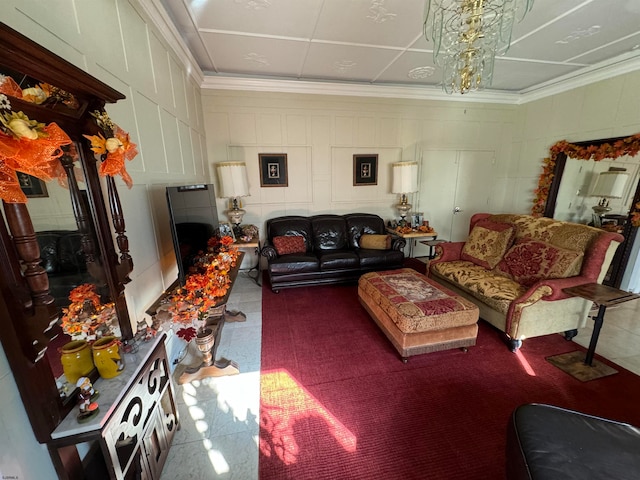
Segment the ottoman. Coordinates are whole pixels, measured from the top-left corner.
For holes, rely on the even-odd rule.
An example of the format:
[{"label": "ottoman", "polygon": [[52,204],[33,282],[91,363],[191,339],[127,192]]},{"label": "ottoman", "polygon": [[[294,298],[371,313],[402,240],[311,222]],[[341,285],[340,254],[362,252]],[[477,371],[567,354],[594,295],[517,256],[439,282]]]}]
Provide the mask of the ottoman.
[{"label": "ottoman", "polygon": [[477,336],[479,311],[477,306],[414,270],[406,268],[402,269],[366,273],[360,277],[358,285],[358,296],[361,303],[394,346],[405,363],[409,356],[455,348],[464,348],[475,345]]}]

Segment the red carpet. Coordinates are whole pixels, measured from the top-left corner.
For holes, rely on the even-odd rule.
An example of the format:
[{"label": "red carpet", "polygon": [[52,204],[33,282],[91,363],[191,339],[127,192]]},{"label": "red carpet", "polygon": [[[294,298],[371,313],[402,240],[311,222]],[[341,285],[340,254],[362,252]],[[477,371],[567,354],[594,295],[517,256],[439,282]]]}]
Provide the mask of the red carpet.
[{"label": "red carpet", "polygon": [[532,402],[547,403],[640,425],[640,377],[617,366],[618,374],[589,382],[580,382],[545,361],[545,357],[582,348],[556,334],[527,340],[518,355],[511,353],[493,328],[481,321],[477,344],[466,353],[454,350],[412,357],[406,365],[401,362],[395,350],[358,303],[356,286],[332,286],[289,289],[274,295],[267,285],[263,288],[263,313],[259,473],[262,480],[383,479],[387,480],[430,479],[504,479],[506,425],[513,409],[520,404]]}]

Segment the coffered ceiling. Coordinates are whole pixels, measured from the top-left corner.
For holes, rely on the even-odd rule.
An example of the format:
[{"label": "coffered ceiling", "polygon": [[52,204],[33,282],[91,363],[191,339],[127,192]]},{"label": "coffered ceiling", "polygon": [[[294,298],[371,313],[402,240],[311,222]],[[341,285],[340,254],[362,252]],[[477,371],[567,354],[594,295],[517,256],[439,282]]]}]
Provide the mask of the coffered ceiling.
[{"label": "coffered ceiling", "polygon": [[[368,85],[419,88],[432,91],[439,90],[441,71],[434,65],[432,54],[433,42],[424,38],[422,31],[424,0],[159,0],[207,79],[231,81],[312,82],[317,85]],[[599,77],[640,69],[640,0],[535,0],[532,11],[514,28],[511,47],[505,56],[496,58],[493,84],[488,92],[523,95],[578,78]]]}]

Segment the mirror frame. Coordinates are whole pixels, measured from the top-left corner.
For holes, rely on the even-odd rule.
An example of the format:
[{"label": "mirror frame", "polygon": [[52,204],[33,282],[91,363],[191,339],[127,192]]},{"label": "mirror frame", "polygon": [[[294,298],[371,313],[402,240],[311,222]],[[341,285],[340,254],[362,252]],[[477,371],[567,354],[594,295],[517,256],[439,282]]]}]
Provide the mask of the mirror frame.
[{"label": "mirror frame", "polygon": [[[538,196],[532,210],[533,215],[542,213],[543,217],[553,218],[563,173],[567,162],[567,153],[589,150],[594,153],[588,158],[580,154],[570,157],[579,160],[587,160],[592,158],[597,161],[606,159],[613,161],[625,155],[633,157],[640,152],[640,133],[629,137],[619,137],[569,143],[564,141],[557,143],[550,148],[550,157],[546,159],[536,192]],[[611,264],[610,273],[603,283],[607,285],[619,288],[629,260],[638,229],[633,223],[634,214],[638,211],[636,206],[640,201],[640,182],[637,183],[631,207],[622,234],[626,240],[618,247]],[[546,199],[541,198],[546,192]],[[551,181],[547,180],[551,176]]]},{"label": "mirror frame", "polygon": [[[56,86],[74,95],[80,104],[79,109],[71,109],[63,105],[41,106],[11,96],[12,111],[22,111],[30,118],[46,124],[54,122],[73,140],[85,176],[89,213],[77,198],[77,184],[69,180],[70,194],[77,225],[81,233],[87,226],[82,222],[92,222],[97,240],[98,265],[90,266],[102,275],[115,306],[123,341],[132,338],[133,332],[124,295],[124,284],[128,282],[133,263],[129,254],[123,215],[114,179],[106,176],[107,193],[104,195],[97,167],[97,161],[84,134],[95,135],[101,132],[90,112],[104,109],[105,103],[114,103],[125,98],[122,94],[4,24],[0,23],[0,70],[4,68]],[[40,265],[40,254],[33,227],[26,204],[3,203],[4,218],[0,219],[0,312],[0,339],[36,438],[41,444],[50,441],[51,432],[75,406],[75,402],[62,402],[47,357],[44,353],[53,335],[52,328],[60,318],[49,291],[49,281],[46,273]],[[73,167],[67,155],[62,155],[61,162],[68,174]],[[114,232],[119,251],[119,257],[114,244]],[[109,211],[105,203],[105,196],[109,206]],[[110,222],[110,217],[113,223],[113,234]]]}]

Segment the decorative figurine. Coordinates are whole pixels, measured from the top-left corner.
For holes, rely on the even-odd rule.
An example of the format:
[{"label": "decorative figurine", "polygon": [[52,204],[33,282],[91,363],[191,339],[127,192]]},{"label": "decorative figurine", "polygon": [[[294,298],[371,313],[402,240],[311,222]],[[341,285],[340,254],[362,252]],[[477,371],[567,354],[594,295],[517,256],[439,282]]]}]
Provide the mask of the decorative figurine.
[{"label": "decorative figurine", "polygon": [[93,387],[92,383],[88,377],[80,377],[75,385],[80,389],[78,396],[79,413],[77,418],[79,422],[87,421],[99,412],[99,406],[94,400],[98,398],[99,394]]}]

